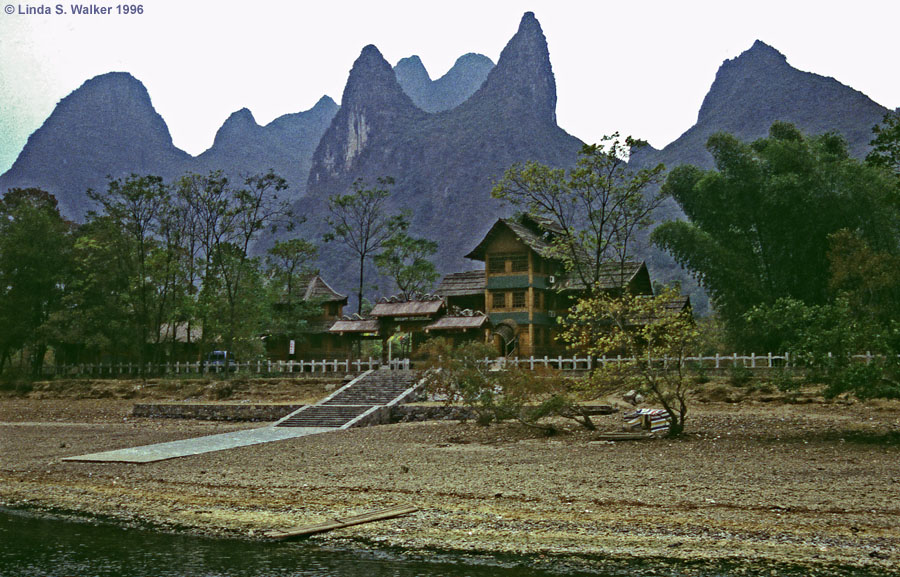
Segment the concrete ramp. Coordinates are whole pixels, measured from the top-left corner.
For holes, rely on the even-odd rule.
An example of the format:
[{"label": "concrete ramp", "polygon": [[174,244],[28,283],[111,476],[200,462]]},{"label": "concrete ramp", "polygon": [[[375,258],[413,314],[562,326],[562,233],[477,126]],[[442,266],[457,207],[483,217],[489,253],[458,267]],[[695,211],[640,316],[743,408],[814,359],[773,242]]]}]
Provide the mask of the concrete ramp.
[{"label": "concrete ramp", "polygon": [[147,463],[241,447],[283,440],[335,430],[331,428],[311,427],[285,428],[265,427],[182,440],[64,458],[63,461],[104,462]]},{"label": "concrete ramp", "polygon": [[176,441],[63,458],[64,461],[146,463],[289,439],[304,436],[377,423],[380,412],[389,411],[392,406],[412,396],[421,384],[420,375],[413,371],[369,370],[316,404],[302,408],[287,416],[271,426]]}]

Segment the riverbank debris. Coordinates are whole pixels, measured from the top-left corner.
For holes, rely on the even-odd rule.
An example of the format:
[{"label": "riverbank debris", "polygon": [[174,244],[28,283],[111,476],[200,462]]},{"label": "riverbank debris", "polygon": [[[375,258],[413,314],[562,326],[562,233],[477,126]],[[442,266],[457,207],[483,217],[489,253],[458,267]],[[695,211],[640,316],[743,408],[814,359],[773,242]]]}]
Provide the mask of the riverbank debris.
[{"label": "riverbank debris", "polygon": [[657,437],[652,434],[644,432],[607,432],[597,435],[596,439],[600,441],[621,441],[644,440],[653,439]]},{"label": "riverbank debris", "polygon": [[275,530],[264,533],[265,537],[278,540],[283,540],[307,537],[313,535],[356,525],[399,517],[417,512],[418,508],[411,505],[400,505],[343,519],[335,519],[305,526],[300,526],[283,530]]},{"label": "riverbank debris", "polygon": [[643,431],[648,432],[654,435],[663,436],[668,433],[670,426],[670,415],[666,410],[660,409],[638,409],[633,412],[622,415],[625,421],[623,429],[628,432],[639,431]]}]

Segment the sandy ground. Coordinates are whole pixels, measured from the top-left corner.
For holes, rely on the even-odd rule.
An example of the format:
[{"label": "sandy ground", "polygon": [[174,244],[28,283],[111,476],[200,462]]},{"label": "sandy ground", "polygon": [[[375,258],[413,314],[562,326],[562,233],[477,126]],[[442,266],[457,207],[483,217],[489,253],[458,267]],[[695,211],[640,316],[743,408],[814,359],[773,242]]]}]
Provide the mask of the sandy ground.
[{"label": "sandy ground", "polygon": [[[886,402],[789,404],[746,400],[740,404],[697,402],[683,439],[610,443],[596,440],[596,434],[576,429],[549,437],[513,424],[487,427],[451,422],[410,423],[351,430],[143,465],[60,462],[62,457],[260,426],[186,421],[136,419],[129,416],[134,399],[4,398],[0,398],[0,505],[70,511],[174,530],[214,535],[259,537],[266,530],[300,525],[401,504],[415,504],[421,511],[411,516],[344,529],[312,538],[322,543],[362,543],[372,546],[574,556],[581,559],[650,558],[783,562],[822,567],[845,565],[900,572],[900,404]],[[598,425],[610,431],[619,427],[621,416],[598,417]],[[303,394],[314,396],[315,386]]]}]

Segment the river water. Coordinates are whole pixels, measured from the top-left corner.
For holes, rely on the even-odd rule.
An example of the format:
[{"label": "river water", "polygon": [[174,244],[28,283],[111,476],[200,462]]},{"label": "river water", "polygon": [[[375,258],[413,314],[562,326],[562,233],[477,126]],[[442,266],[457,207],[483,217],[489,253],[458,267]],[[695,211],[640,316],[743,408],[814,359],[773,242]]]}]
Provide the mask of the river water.
[{"label": "river water", "polygon": [[[563,575],[577,577],[589,575],[607,577],[684,576],[720,577],[766,575],[810,575],[800,569],[782,568],[773,573],[771,567],[765,569],[740,566],[722,567],[700,567],[666,562],[620,564],[590,573],[569,569],[557,562],[553,571],[539,569],[535,559],[482,557],[441,554],[412,556],[390,551],[373,552],[323,548],[313,542],[271,543],[194,537],[134,529],[125,529],[111,525],[53,519],[0,509],[0,577],[170,577],[547,577]],[[828,572],[815,574],[866,577],[874,574],[851,571]]]}]

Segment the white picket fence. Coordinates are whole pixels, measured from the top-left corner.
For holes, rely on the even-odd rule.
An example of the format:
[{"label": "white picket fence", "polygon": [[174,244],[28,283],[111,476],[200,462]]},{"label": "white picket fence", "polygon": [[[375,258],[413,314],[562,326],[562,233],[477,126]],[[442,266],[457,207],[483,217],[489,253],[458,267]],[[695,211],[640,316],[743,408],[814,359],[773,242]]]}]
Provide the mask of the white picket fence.
[{"label": "white picket fence", "polygon": [[[370,357],[366,359],[335,359],[283,361],[259,360],[246,362],[230,363],[227,370],[234,373],[262,375],[346,373],[359,373],[386,365],[392,370],[408,370],[410,366],[410,359],[392,359],[388,364]],[[44,376],[68,376],[111,377],[137,376],[141,374],[148,375],[181,375],[222,374],[226,372],[225,365],[196,362],[180,362],[168,363],[160,364],[149,363],[142,365],[135,363],[103,363],[45,366],[43,370]]]},{"label": "white picket fence", "polygon": [[[614,357],[607,356],[597,357],[586,356],[581,358],[576,355],[571,357],[556,356],[500,358],[496,359],[486,358],[480,361],[498,369],[513,367],[533,370],[537,368],[550,368],[563,371],[588,371],[606,366],[634,362],[635,358],[618,355]],[[689,356],[682,359],[685,365],[693,369],[726,369],[736,367],[742,367],[750,369],[760,369],[789,368],[795,366],[789,353],[777,354],[769,353],[762,355],[758,354],[740,355],[734,353],[730,355],[698,356]],[[678,359],[663,357],[650,359],[652,363],[665,367]],[[868,352],[864,354],[854,355],[852,359],[869,363],[877,356]]]},{"label": "white picket fence", "polygon": [[[384,363],[392,370],[408,370],[411,366],[410,358],[392,359],[388,364],[371,357],[367,359],[334,359],[281,361],[261,360],[229,364],[229,372],[260,375],[355,373],[381,368]],[[43,376],[121,377],[144,375],[167,376],[214,374],[224,373],[226,369],[223,365],[197,362],[189,363],[176,362],[160,364],[147,363],[142,374],[141,366],[135,363],[108,363],[44,366]],[[586,371],[610,365],[634,362],[634,358],[620,356],[582,357],[574,356],[538,357],[484,358],[481,362],[496,369],[512,367],[532,370],[543,368],[565,371]],[[730,355],[690,356],[682,360],[689,369],[726,369],[737,367],[752,369],[792,368],[798,365],[789,353],[740,355],[734,353]],[[868,353],[852,356],[854,360],[869,363],[878,356]],[[651,359],[653,363],[665,367],[676,360],[664,357]]]}]

